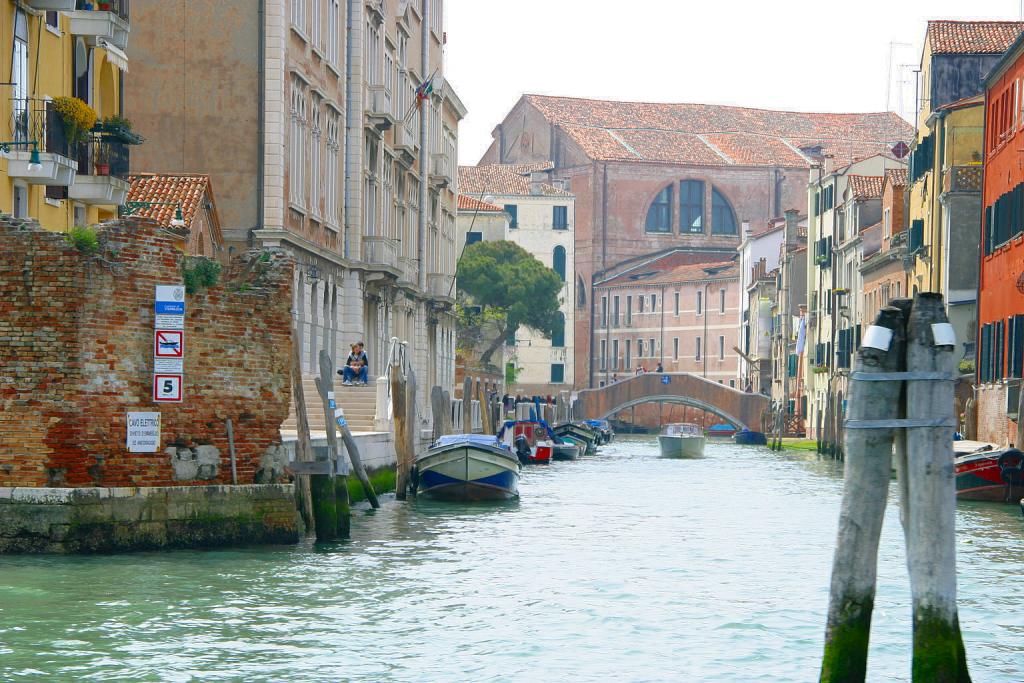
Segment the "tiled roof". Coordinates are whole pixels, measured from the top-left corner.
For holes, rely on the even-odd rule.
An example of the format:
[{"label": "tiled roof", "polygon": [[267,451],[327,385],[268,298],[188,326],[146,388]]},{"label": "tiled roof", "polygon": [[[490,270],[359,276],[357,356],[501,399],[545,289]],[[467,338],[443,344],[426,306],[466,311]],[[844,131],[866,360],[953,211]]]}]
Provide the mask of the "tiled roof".
[{"label": "tiled roof", "polygon": [[907,187],[908,177],[908,170],[905,168],[901,168],[897,169],[887,169],[885,172],[885,182],[897,188],[903,188]]},{"label": "tiled roof", "polygon": [[711,165],[781,165],[791,167],[807,167],[810,161],[800,148],[821,146],[824,154],[831,154],[838,160],[850,160],[887,152],[896,141],[912,139],[912,127],[897,115],[889,112],[848,114],[788,112],[716,105],[627,102],[532,95],[523,98],[551,122],[558,125],[591,159],[662,162]]},{"label": "tiled roof", "polygon": [[853,199],[865,199],[881,197],[883,176],[874,176],[848,175],[849,190]]},{"label": "tiled roof", "polygon": [[[209,176],[201,174],[159,174],[145,173],[129,177],[131,185],[126,202],[161,202],[165,203],[137,210],[132,215],[149,218],[165,226],[169,226],[171,220],[175,218],[176,204],[180,204],[186,225],[190,226],[198,211],[202,208],[205,196],[212,200],[212,193]],[[219,225],[213,229],[219,231]]]},{"label": "tiled roof", "polygon": [[[551,170],[552,166],[550,162],[535,164],[495,164],[476,166],[459,166],[459,188],[461,192],[472,194],[517,195],[531,195],[530,180],[530,172]],[[546,196],[554,196],[573,197],[572,193],[557,188],[544,182],[541,186],[541,193]]]},{"label": "tiled roof", "polygon": [[932,54],[1001,54],[1007,50],[1024,28],[1024,22],[1016,21],[972,21],[934,20],[927,23],[927,38]]},{"label": "tiled roof", "polygon": [[458,210],[470,212],[500,212],[504,211],[503,207],[479,200],[479,199],[462,194],[458,195]]},{"label": "tiled roof", "polygon": [[598,287],[609,287],[629,285],[666,284],[700,281],[705,280],[738,278],[739,266],[735,261],[695,264],[673,264],[671,258],[663,258],[651,262],[640,268],[633,269],[606,281],[598,283]]}]

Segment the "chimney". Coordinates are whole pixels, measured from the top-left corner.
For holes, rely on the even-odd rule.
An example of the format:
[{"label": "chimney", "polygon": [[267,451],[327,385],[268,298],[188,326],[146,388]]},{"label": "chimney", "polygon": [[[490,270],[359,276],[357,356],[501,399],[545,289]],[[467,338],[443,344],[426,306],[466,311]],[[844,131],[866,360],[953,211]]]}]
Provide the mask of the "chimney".
[{"label": "chimney", "polygon": [[787,252],[798,245],[798,234],[799,212],[795,209],[789,209],[784,212],[785,216],[785,243]]},{"label": "chimney", "polygon": [[530,194],[536,196],[542,194],[542,186],[545,182],[547,178],[547,173],[543,171],[534,171],[530,173]]}]

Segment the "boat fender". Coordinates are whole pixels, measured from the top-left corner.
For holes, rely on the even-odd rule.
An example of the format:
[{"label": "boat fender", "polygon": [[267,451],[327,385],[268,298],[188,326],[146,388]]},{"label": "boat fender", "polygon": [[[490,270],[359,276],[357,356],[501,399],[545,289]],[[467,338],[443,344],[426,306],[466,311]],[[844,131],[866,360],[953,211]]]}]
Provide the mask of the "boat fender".
[{"label": "boat fender", "polygon": [[1000,471],[1002,481],[1009,485],[1021,485],[1024,481],[1021,474],[1024,474],[1024,452],[1017,449],[1009,449],[1000,455],[997,461]]}]

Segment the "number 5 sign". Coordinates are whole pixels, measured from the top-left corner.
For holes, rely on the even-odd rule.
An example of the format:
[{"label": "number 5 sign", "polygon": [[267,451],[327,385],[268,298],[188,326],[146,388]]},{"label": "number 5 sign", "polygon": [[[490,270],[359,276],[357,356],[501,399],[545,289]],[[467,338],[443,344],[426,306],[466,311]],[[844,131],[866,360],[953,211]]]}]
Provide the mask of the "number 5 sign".
[{"label": "number 5 sign", "polygon": [[183,376],[180,374],[154,374],[153,379],[153,400],[156,402],[182,402],[182,386]]}]

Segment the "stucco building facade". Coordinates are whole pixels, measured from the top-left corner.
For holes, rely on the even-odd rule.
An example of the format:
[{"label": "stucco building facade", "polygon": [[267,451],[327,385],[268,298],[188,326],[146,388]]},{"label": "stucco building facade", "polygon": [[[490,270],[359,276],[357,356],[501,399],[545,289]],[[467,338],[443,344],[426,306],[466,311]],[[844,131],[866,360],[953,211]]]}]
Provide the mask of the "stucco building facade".
[{"label": "stucco building facade", "polygon": [[[365,340],[374,377],[384,371],[391,336],[408,342],[420,389],[420,415],[429,415],[425,400],[433,384],[451,389],[454,379],[453,281],[456,262],[457,130],[466,110],[444,76],[443,0],[267,0],[261,3],[237,0],[213,4],[135,0],[132,8],[145,28],[130,50],[137,64],[126,92],[126,110],[142,124],[152,125],[148,154],[132,160],[136,169],[166,173],[208,172],[217,186],[222,230],[229,249],[268,246],[286,248],[297,260],[293,314],[305,373],[316,373],[317,351],[324,347],[343,360],[350,342]],[[183,82],[187,90],[167,104],[166,92],[179,92]],[[185,39],[204,50],[179,50]]]}]

